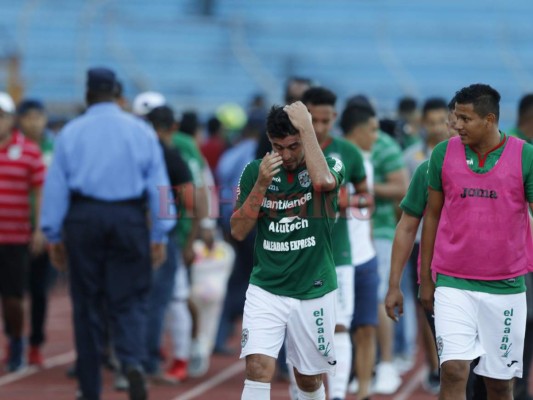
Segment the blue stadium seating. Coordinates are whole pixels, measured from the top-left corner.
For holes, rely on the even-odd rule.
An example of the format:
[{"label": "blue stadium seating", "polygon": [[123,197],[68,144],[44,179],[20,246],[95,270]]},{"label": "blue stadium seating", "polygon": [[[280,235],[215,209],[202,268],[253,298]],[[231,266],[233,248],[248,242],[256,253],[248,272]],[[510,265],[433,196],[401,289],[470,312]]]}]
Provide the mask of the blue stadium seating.
[{"label": "blue stadium seating", "polygon": [[396,2],[380,0],[290,0],[213,0],[213,15],[200,15],[201,0],[120,0],[114,1],[62,0],[20,1],[0,0],[0,53],[11,47],[17,48],[22,56],[22,73],[27,93],[44,98],[51,104],[79,104],[83,98],[84,72],[91,65],[109,65],[117,70],[124,83],[128,97],[147,89],[162,91],[178,109],[195,108],[205,115],[227,100],[245,105],[252,94],[264,91],[272,102],[279,102],[283,83],[291,74],[308,76],[335,90],[341,100],[355,93],[366,93],[375,100],[383,113],[393,112],[398,97],[408,94],[423,98],[436,95],[448,98],[460,87],[473,82],[488,82],[502,92],[502,126],[507,127],[513,124],[517,100],[524,93],[533,91],[533,53],[531,49],[533,2],[526,0],[503,2],[492,0],[448,0]]}]

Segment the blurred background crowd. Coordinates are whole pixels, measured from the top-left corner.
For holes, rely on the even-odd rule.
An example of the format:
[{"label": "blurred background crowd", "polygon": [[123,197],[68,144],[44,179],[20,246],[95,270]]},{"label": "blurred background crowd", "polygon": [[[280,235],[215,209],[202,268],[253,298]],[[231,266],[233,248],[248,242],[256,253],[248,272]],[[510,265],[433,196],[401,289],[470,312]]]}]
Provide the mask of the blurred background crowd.
[{"label": "blurred background crowd", "polygon": [[[42,167],[35,163],[34,186],[43,185],[44,171],[54,157],[54,141],[65,124],[85,111],[86,70],[92,66],[106,66],[118,74],[112,98],[121,109],[145,121],[168,147],[178,151],[182,168],[172,171],[167,161],[176,155],[164,153],[171,185],[180,188],[183,217],[169,240],[176,245],[174,260],[168,270],[159,269],[159,282],[169,294],[161,313],[154,316],[162,326],[156,342],[157,362],[147,372],[155,382],[171,384],[206,374],[212,352],[235,357],[239,350],[228,345],[238,326],[252,264],[253,234],[243,242],[235,242],[229,236],[229,222],[240,173],[247,163],[270,150],[265,130],[266,115],[271,105],[294,102],[310,87],[325,86],[338,96],[336,107],[339,117],[347,105],[360,104],[365,110],[354,127],[380,131],[366,149],[376,184],[398,183],[398,176],[409,176],[428,155],[427,148],[447,126],[430,116],[432,110],[444,108],[459,88],[475,82],[489,83],[502,94],[500,129],[533,143],[533,51],[531,46],[533,2],[523,0],[507,3],[492,1],[330,1],[160,0],[149,2],[134,0],[40,0],[17,1],[0,0],[0,138],[22,135],[39,147]],[[46,345],[47,297],[58,277],[46,255],[44,238],[32,237],[27,292],[32,304],[23,320],[3,292],[3,325],[7,335],[1,352],[8,371],[43,363],[42,346]],[[402,374],[413,368],[418,339],[414,259],[404,276],[405,316],[394,328],[394,343],[389,350],[382,348],[373,383],[375,393],[392,394],[400,387]],[[373,238],[391,245],[397,220],[399,203],[407,190],[407,182],[390,196],[377,200]],[[105,323],[106,341],[104,362],[116,370],[115,389],[126,390],[129,383],[114,358],[112,334]],[[430,393],[438,393],[438,379],[434,375],[434,356],[427,355],[430,369],[424,388]],[[527,378],[517,386],[517,399],[527,399]],[[3,211],[0,215],[0,238],[5,239],[5,219],[11,216]],[[287,371],[280,355],[280,378],[286,378]],[[338,122],[333,127],[333,135],[346,133]],[[526,344],[526,357],[531,358],[532,348]],[[68,373],[76,377],[77,371],[74,365]],[[373,346],[381,346],[379,335]],[[351,391],[358,391],[353,379]]]}]

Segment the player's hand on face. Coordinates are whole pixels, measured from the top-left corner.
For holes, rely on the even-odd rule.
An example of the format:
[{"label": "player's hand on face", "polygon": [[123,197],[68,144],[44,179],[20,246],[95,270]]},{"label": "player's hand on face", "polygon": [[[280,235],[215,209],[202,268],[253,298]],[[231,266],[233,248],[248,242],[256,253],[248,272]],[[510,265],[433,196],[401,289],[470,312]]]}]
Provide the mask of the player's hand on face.
[{"label": "player's hand on face", "polygon": [[389,288],[385,300],[385,305],[387,316],[397,322],[399,321],[399,317],[403,316],[403,294],[399,288]]},{"label": "player's hand on face", "polygon": [[280,172],[283,161],[281,155],[275,152],[270,152],[265,155],[262,160],[259,169],[259,174],[258,181],[262,186],[267,187],[269,186],[271,182],[273,177]]},{"label": "player's hand on face", "polygon": [[430,279],[421,279],[420,290],[420,301],[425,310],[429,312],[433,312],[434,304],[435,283]]},{"label": "player's hand on face", "polygon": [[283,110],[287,113],[291,122],[296,129],[300,132],[306,132],[312,129],[312,118],[307,108],[300,100],[289,105],[284,106]]}]

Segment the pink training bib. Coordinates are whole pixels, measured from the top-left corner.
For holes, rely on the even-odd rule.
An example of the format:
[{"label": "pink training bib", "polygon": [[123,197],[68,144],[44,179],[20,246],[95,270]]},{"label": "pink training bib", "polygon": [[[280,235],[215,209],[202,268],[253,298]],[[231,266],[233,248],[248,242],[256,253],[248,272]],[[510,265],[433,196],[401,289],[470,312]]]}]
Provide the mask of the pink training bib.
[{"label": "pink training bib", "polygon": [[526,274],[533,264],[533,242],[530,226],[527,201],[525,195],[522,171],[522,150],[524,142],[513,137],[508,137],[503,153],[495,166],[488,173],[478,174],[468,168],[465,157],[465,149],[458,136],[449,140],[442,170],[444,202],[437,233],[432,264],[432,271],[459,278],[485,280],[503,280]]}]

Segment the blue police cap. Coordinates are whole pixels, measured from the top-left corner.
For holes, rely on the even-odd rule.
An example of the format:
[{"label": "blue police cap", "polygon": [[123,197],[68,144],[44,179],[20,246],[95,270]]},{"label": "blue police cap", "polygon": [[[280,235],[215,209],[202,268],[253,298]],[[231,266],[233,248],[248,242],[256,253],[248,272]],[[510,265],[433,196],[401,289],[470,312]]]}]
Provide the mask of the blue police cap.
[{"label": "blue police cap", "polygon": [[107,68],[98,67],[89,69],[87,75],[87,89],[92,92],[112,92],[115,87],[117,82],[115,73],[111,70]]},{"label": "blue police cap", "polygon": [[31,99],[25,99],[19,103],[18,107],[17,108],[17,114],[22,115],[23,115],[32,110],[36,110],[41,112],[45,112],[45,108],[43,103],[41,100],[37,99],[29,98]]}]

